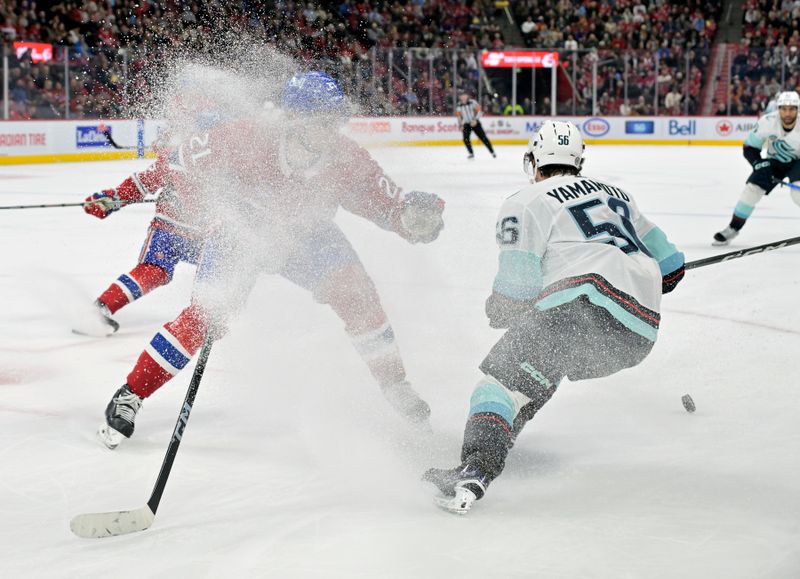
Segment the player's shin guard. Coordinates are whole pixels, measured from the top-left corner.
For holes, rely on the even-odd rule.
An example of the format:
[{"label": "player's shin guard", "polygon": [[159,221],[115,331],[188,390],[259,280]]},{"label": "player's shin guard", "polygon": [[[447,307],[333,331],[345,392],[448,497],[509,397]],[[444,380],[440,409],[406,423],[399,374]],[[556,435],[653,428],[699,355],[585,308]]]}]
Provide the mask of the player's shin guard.
[{"label": "player's shin guard", "polygon": [[391,325],[387,321],[376,329],[355,333],[349,333],[352,344],[378,383],[382,385],[394,384],[405,380],[405,370]]},{"label": "player's shin guard", "polygon": [[176,320],[167,324],[152,339],[140,356],[134,368],[128,376],[127,382],[132,392],[145,399],[183,369],[202,344],[207,331],[207,322],[201,310],[193,305],[183,310]]},{"label": "player's shin guard", "polygon": [[[755,207],[763,198],[767,192],[761,187],[753,183],[748,182],[745,186],[739,200],[734,208],[734,212],[728,227],[728,235],[721,238],[715,236],[715,241],[720,242],[725,241],[729,241],[737,235],[753,212]],[[719,233],[724,234],[725,230]]]},{"label": "player's shin guard", "polygon": [[127,274],[123,274],[114,282],[99,296],[98,301],[105,305],[112,314],[133,301],[145,295],[154,289],[170,282],[170,275],[162,268],[151,264],[139,264]]}]

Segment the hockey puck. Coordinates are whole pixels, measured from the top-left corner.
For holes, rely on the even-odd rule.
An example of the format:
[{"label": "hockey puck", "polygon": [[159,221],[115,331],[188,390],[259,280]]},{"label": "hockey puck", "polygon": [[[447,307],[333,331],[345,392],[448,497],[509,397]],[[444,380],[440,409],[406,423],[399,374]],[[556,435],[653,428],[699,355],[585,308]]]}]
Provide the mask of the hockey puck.
[{"label": "hockey puck", "polygon": [[695,404],[692,398],[689,394],[684,394],[681,399],[684,407],[687,412],[691,413],[695,412],[696,408]]}]

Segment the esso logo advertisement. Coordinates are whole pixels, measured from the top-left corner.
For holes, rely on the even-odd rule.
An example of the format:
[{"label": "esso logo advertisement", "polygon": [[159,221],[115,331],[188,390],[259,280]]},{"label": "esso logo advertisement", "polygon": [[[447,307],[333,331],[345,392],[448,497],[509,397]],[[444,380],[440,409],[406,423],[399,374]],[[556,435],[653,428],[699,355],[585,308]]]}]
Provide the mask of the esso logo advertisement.
[{"label": "esso logo advertisement", "polygon": [[728,136],[732,133],[734,128],[733,123],[726,119],[725,120],[721,120],[716,123],[716,131],[718,135],[723,136]]},{"label": "esso logo advertisement", "polygon": [[586,120],[582,126],[582,132],[587,135],[593,137],[601,137],[607,134],[610,130],[610,125],[606,119],[594,117]]}]

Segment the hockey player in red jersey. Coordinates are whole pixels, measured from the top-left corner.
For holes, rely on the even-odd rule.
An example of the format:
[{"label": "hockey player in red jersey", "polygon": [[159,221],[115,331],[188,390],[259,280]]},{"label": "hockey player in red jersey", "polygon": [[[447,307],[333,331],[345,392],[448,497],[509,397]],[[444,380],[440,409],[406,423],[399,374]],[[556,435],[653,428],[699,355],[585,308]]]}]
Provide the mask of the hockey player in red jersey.
[{"label": "hockey player in red jersey", "polygon": [[[158,332],[143,351],[122,388],[115,393],[106,410],[106,421],[99,430],[100,439],[111,449],[134,432],[135,417],[143,401],[185,367],[201,345],[211,326],[217,338],[225,331],[226,322],[245,301],[259,273],[276,273],[311,292],[317,302],[329,305],[343,321],[348,336],[393,408],[412,422],[426,422],[431,410],[409,384],[393,331],[373,283],[352,246],[332,218],[340,207],[414,243],[427,243],[436,239],[443,225],[444,202],[433,193],[403,192],[361,146],[339,134],[339,125],[329,119],[345,112],[347,102],[335,79],[314,71],[295,75],[284,88],[282,111],[286,114],[275,131],[256,131],[245,124],[191,137],[180,150],[187,175],[196,175],[195,187],[202,191],[210,182],[219,190],[218,174],[236,173],[236,186],[243,188],[224,201],[240,205],[210,212],[222,217],[207,237],[198,266],[191,305]],[[251,226],[226,226],[225,219],[244,210]],[[204,202],[213,204],[221,196],[200,194]],[[242,194],[242,190],[257,190],[259,194]]]},{"label": "hockey player in red jersey", "polygon": [[156,213],[150,225],[136,266],[129,272],[119,276],[96,300],[97,316],[83,319],[73,330],[81,335],[108,336],[117,331],[120,325],[111,317],[117,311],[155,289],[170,282],[178,262],[196,263],[201,247],[200,230],[186,204],[186,199],[181,198],[172,182],[178,177],[169,169],[169,150],[156,145],[157,161],[145,170],[131,175],[116,188],[103,190],[86,198],[85,212],[101,220],[128,204],[139,202],[146,196],[161,192],[156,204]]}]

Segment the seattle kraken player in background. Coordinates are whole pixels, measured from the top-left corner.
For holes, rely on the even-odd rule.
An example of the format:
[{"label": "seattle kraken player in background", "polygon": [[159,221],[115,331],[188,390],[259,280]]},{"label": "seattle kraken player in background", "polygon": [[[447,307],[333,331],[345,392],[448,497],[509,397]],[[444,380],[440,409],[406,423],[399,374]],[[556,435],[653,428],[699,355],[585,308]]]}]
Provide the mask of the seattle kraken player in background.
[{"label": "seattle kraken player in background", "polygon": [[[798,107],[800,107],[800,95],[794,91],[787,91],[779,94],[776,100],[778,110],[766,114],[759,119],[755,128],[748,136],[744,144],[744,156],[751,165],[753,170],[746,183],[728,226],[714,235],[712,244],[717,246],[726,245],[737,236],[759,201],[772,190],[776,184],[786,178],[793,183],[800,181],[800,132],[797,128]],[[767,150],[766,158],[762,158],[762,150],[766,144]]]},{"label": "seattle kraken player in background", "polygon": [[525,161],[526,172],[533,173],[533,183],[508,198],[501,209],[497,223],[497,241],[500,249],[499,269],[485,310],[491,327],[508,329],[479,366],[484,375],[472,394],[461,454],[462,465],[451,469],[429,469],[423,477],[442,492],[436,503],[448,511],[464,514],[483,496],[490,482],[502,473],[508,452],[522,429],[552,396],[565,376],[572,381],[604,377],[637,365],[649,354],[657,337],[661,294],[672,291],[684,275],[684,256],[667,239],[664,233],[641,214],[629,193],[609,184],[580,176],[584,147],[580,133],[571,122],[546,121],[529,143]]}]

